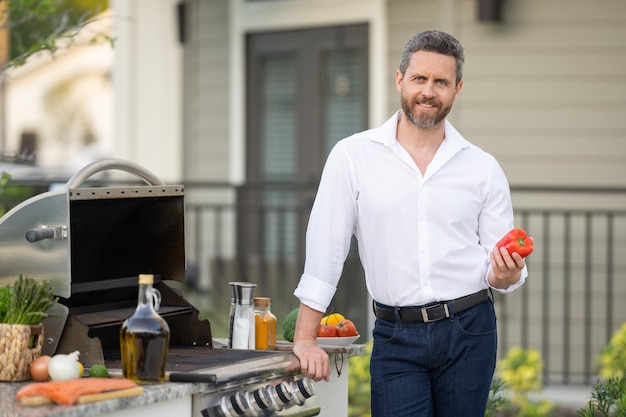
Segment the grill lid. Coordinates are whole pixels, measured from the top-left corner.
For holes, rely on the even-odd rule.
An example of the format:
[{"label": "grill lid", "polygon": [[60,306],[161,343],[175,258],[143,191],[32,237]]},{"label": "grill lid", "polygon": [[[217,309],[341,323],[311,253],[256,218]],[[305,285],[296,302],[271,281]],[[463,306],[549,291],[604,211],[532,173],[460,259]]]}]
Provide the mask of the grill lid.
[{"label": "grill lid", "polygon": [[[184,217],[184,187],[179,185],[165,186],[154,174],[131,162],[117,159],[106,159],[86,166],[71,178],[63,188],[38,195],[20,204],[0,218],[0,285],[11,284],[20,273],[36,280],[47,280],[55,287],[55,295],[68,299],[75,294],[118,286],[115,282],[144,273],[152,273],[166,280],[185,281]],[[89,176],[107,169],[119,169],[136,175],[149,184],[144,186],[118,187],[79,188]]]},{"label": "grill lid", "polygon": [[[38,195],[20,204],[0,218],[0,285],[12,284],[20,274],[42,281],[49,281],[60,300],[44,323],[46,342],[43,348],[45,354],[68,353],[78,349],[85,365],[104,362],[104,349],[119,348],[119,329],[124,319],[131,315],[137,303],[137,276],[146,272],[155,276],[155,285],[163,296],[160,312],[172,329],[171,342],[176,344],[212,347],[210,323],[199,319],[199,312],[183,298],[182,293],[169,286],[172,281],[185,282],[186,266],[184,236],[184,187],[179,185],[165,185],[151,173],[133,163],[116,159],[108,159],[88,165],[71,178],[63,188]],[[119,169],[141,177],[147,185],[90,188],[81,186],[88,177],[106,169]]]}]

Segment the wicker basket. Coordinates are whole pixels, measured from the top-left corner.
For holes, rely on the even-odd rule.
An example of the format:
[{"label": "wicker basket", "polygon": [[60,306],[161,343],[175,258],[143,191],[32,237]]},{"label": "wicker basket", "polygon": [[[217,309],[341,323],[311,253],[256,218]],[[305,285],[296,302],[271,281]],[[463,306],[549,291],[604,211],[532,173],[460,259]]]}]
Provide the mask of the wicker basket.
[{"label": "wicker basket", "polygon": [[14,382],[15,381],[23,381],[31,379],[29,368],[30,363],[41,355],[43,342],[43,325],[20,325],[0,324],[0,381]]}]

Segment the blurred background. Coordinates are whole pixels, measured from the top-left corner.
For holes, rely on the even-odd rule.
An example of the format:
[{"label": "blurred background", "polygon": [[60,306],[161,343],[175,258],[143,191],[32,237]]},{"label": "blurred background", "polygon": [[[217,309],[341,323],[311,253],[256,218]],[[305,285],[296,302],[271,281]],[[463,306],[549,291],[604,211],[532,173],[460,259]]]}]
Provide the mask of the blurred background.
[{"label": "blurred background", "polygon": [[[400,107],[393,79],[403,46],[414,33],[433,28],[451,32],[466,49],[465,84],[449,119],[467,139],[496,156],[510,180],[517,224],[535,237],[535,253],[528,260],[530,278],[520,291],[495,299],[499,317],[501,356],[513,345],[536,348],[543,354],[545,383],[588,384],[596,379],[595,357],[626,317],[626,196],[626,4],[621,0],[257,0],[72,0],[40,2],[3,0],[0,9],[0,170],[9,174],[0,190],[0,215],[28,197],[62,185],[85,164],[107,157],[123,158],[144,166],[169,184],[185,184],[187,280],[187,295],[211,322],[215,337],[225,337],[230,299],[228,281],[255,281],[258,296],[269,296],[279,321],[299,303],[293,296],[304,262],[304,232],[321,170],[330,148],[342,137],[380,124]],[[373,317],[355,245],[330,309],[355,321],[364,341],[369,340]],[[109,181],[126,180],[113,174]]]}]

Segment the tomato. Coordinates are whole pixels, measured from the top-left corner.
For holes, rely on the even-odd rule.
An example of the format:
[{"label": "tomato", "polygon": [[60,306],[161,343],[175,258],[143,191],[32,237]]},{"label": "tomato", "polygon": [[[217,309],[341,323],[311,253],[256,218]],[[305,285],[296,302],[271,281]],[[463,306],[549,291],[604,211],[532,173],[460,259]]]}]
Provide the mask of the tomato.
[{"label": "tomato", "polygon": [[333,324],[325,324],[320,326],[319,325],[317,337],[336,337],[337,335],[337,329],[335,325]]},{"label": "tomato", "polygon": [[354,323],[350,320],[346,319],[344,320],[343,320],[336,326],[337,330],[337,336],[341,337],[345,337],[356,336],[359,334]]}]

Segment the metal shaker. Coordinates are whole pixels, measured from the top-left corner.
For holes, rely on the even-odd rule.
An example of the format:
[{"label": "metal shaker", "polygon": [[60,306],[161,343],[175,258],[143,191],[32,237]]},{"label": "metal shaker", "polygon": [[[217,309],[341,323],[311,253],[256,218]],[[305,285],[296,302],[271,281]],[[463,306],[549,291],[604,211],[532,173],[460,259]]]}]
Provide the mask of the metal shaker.
[{"label": "metal shaker", "polygon": [[255,330],[254,307],[254,292],[257,284],[246,282],[237,282],[233,284],[234,289],[235,309],[232,334],[232,349],[255,349]]},{"label": "metal shaker", "polygon": [[240,282],[229,282],[230,291],[231,295],[231,301],[229,315],[228,339],[228,348],[232,348],[233,334],[235,314],[237,302],[237,293],[236,286],[240,284]]}]

